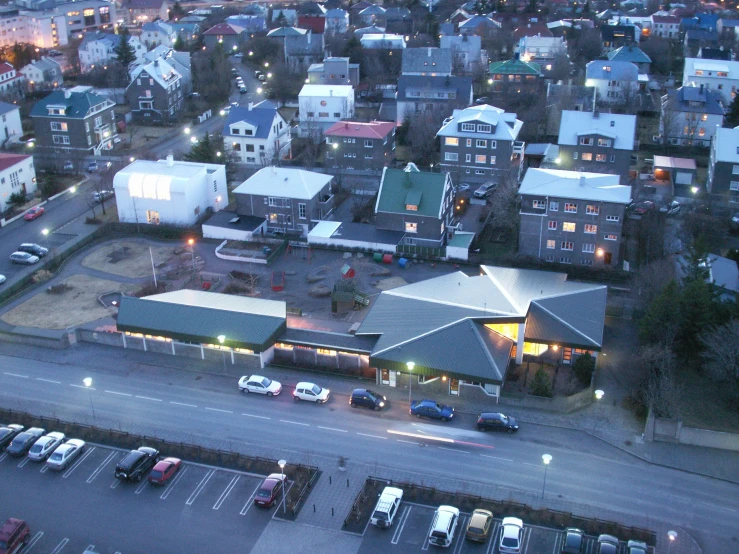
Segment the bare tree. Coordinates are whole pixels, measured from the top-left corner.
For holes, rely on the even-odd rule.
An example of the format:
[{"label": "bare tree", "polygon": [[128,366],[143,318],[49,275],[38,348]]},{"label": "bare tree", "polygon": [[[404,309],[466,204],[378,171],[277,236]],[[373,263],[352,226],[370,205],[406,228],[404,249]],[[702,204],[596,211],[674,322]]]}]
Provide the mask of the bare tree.
[{"label": "bare tree", "polygon": [[517,166],[499,174],[498,188],[493,192],[490,198],[491,210],[496,226],[513,227],[517,220],[517,216],[515,208],[518,185],[516,174]]},{"label": "bare tree", "polygon": [[641,268],[636,281],[638,298],[639,304],[645,307],[650,305],[657,297],[663,289],[675,276],[675,265],[673,260],[663,258],[652,262]]},{"label": "bare tree", "polygon": [[638,362],[645,378],[645,388],[644,392],[647,405],[651,406],[654,414],[659,417],[678,417],[680,412],[682,389],[675,379],[675,356],[670,348],[662,345],[654,345],[643,348],[640,352]]},{"label": "bare tree", "polygon": [[441,127],[444,117],[440,111],[429,110],[408,114],[407,111],[403,124],[408,126],[408,130],[406,138],[412,147],[412,160],[419,165],[428,165],[434,162],[437,158],[437,143],[436,134]]},{"label": "bare tree", "polygon": [[700,342],[705,346],[705,350],[701,354],[705,361],[705,367],[710,376],[718,381],[729,383],[735,394],[739,393],[739,320],[731,319],[728,323],[709,329],[699,336]]}]

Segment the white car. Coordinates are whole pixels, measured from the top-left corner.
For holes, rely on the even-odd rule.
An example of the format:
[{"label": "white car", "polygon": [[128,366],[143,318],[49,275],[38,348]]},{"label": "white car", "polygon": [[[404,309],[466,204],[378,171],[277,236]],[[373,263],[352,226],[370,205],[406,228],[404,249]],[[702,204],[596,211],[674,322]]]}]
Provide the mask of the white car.
[{"label": "white car", "polygon": [[0,274],[0,284],[4,283],[6,280],[6,279],[5,275]]},{"label": "white car", "polygon": [[521,548],[523,537],[523,520],[513,517],[507,517],[502,519],[499,548],[500,553],[518,554],[521,552]]},{"label": "white car", "polygon": [[85,445],[85,441],[78,439],[69,439],[66,443],[62,444],[56,448],[46,462],[46,464],[50,469],[61,470],[71,463],[84,449]]},{"label": "white car", "polygon": [[37,440],[28,452],[28,459],[35,461],[43,461],[65,440],[65,435],[60,432],[51,432]]},{"label": "white car", "polygon": [[269,379],[263,376],[253,375],[248,377],[244,376],[239,380],[238,385],[240,391],[246,393],[252,392],[261,394],[265,394],[268,396],[276,396],[280,394],[282,387],[280,383]]},{"label": "white car", "polygon": [[298,401],[302,400],[311,401],[321,404],[325,403],[329,399],[330,390],[309,382],[301,382],[297,384],[293,393],[294,400]]}]

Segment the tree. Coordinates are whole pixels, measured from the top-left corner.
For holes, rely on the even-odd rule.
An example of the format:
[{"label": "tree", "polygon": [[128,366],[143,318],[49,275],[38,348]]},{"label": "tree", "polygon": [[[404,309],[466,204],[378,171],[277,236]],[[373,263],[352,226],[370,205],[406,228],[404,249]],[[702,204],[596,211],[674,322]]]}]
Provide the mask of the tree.
[{"label": "tree", "polygon": [[25,203],[27,198],[26,199],[26,194],[22,191],[18,191],[8,196],[7,204],[12,207],[17,207]]},{"label": "tree", "polygon": [[183,156],[184,161],[218,164],[224,162],[218,154],[223,152],[223,140],[222,135],[211,137],[210,133],[206,133],[202,140],[192,145],[190,152]]},{"label": "tree", "polygon": [[519,217],[515,209],[518,187],[518,182],[515,174],[516,168],[513,168],[507,172],[499,174],[498,179],[498,186],[489,199],[492,215],[496,226],[509,227],[514,227]]},{"label": "tree", "polygon": [[408,126],[406,140],[411,146],[412,161],[420,166],[429,165],[438,159],[436,133],[441,127],[443,120],[443,112],[431,110],[410,114],[406,114],[403,124]]},{"label": "tree", "polygon": [[637,359],[639,365],[644,376],[643,393],[645,404],[651,407],[655,416],[671,418],[679,416],[680,410],[682,390],[675,379],[675,357],[670,348],[664,345],[652,345],[641,350]]},{"label": "tree", "polygon": [[126,27],[121,27],[119,33],[120,40],[114,49],[115,59],[118,65],[125,70],[125,83],[121,84],[127,84],[132,65],[137,61],[135,50],[130,43],[130,35]]},{"label": "tree", "polygon": [[174,20],[177,21],[178,19],[187,15],[187,12],[184,10],[179,1],[175,1],[175,2],[170,10],[170,20]]},{"label": "tree", "polygon": [[[351,63],[359,63],[363,62],[363,48],[360,39],[352,33],[352,35],[347,42],[343,51],[343,57],[349,57]],[[361,65],[360,68],[361,71]]]},{"label": "tree", "polygon": [[640,322],[639,329],[640,341],[645,344],[662,344],[668,347],[672,346],[679,331],[680,314],[678,301],[680,294],[679,286],[676,281],[672,279],[662,290],[655,300],[649,306]]},{"label": "tree", "polygon": [[184,40],[183,40],[181,35],[178,35],[173,45],[173,49],[177,51],[184,51],[185,49],[185,45]]},{"label": "tree", "polygon": [[220,43],[212,50],[195,52],[191,57],[191,62],[193,82],[193,89],[213,104],[218,104],[227,101],[232,89],[230,66],[228,59]]},{"label": "tree", "polygon": [[56,187],[54,181],[49,173],[43,172],[45,173],[37,173],[37,187],[43,198],[47,198],[53,195],[56,191]]},{"label": "tree", "polygon": [[588,353],[587,353],[578,357],[573,364],[573,370],[580,383],[586,386],[590,385],[595,367],[595,358]]},{"label": "tree", "polygon": [[724,118],[724,126],[731,128],[739,126],[739,95],[736,95],[729,106],[729,109],[727,113]]},{"label": "tree", "polygon": [[532,379],[530,387],[530,392],[532,395],[544,397],[551,397],[553,396],[551,384],[549,377],[545,370],[543,368],[539,368]]},{"label": "tree", "polygon": [[710,376],[719,382],[728,382],[732,388],[735,394],[739,394],[739,319],[732,319],[724,325],[710,327],[698,337],[704,349],[701,355],[704,361],[704,366]]}]

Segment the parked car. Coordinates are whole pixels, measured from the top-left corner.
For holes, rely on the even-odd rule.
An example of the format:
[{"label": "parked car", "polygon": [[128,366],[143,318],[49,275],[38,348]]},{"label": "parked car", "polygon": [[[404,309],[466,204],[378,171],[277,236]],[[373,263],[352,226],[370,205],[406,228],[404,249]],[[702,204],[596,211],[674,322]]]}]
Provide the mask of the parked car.
[{"label": "parked car", "polygon": [[257,78],[261,77],[259,76],[264,74],[260,71],[260,70],[256,70],[254,73],[255,77]]},{"label": "parked car", "polygon": [[11,424],[0,428],[0,452],[4,451],[11,443],[17,435],[23,431],[24,427],[18,424]]},{"label": "parked car", "polygon": [[92,197],[94,202],[98,203],[108,199],[114,197],[115,195],[114,191],[110,190],[103,190],[94,192]]},{"label": "parked car", "polygon": [[475,100],[475,104],[480,105],[489,103],[489,101],[490,101],[488,97],[482,96],[484,97],[480,97]]},{"label": "parked car", "polygon": [[478,416],[477,425],[477,429],[481,431],[504,431],[508,433],[513,433],[519,429],[519,425],[513,417],[499,413],[483,412]]},{"label": "parked car", "polygon": [[92,161],[88,163],[87,167],[87,171],[92,173],[93,172],[97,172],[99,168],[97,161]]},{"label": "parked car", "polygon": [[523,520],[513,517],[507,517],[502,519],[499,547],[500,553],[513,554],[520,554],[523,537]]},{"label": "parked car", "polygon": [[438,507],[435,513],[430,530],[428,539],[430,544],[442,547],[448,547],[452,544],[459,519],[459,511],[456,507],[443,505]]},{"label": "parked car", "polygon": [[421,400],[412,402],[409,410],[410,414],[420,418],[424,417],[433,419],[437,419],[445,422],[453,418],[454,414],[454,408],[446,405],[442,405],[432,400]]},{"label": "parked car", "polygon": [[74,166],[73,162],[70,161],[66,161],[63,166],[63,171],[67,172],[71,172],[74,171]]},{"label": "parked car", "polygon": [[63,470],[76,458],[83,452],[86,442],[80,439],[70,439],[66,442],[58,446],[49,457],[46,464],[50,469],[57,470]]},{"label": "parked car", "polygon": [[246,94],[248,91],[246,87],[245,86],[241,86],[240,88],[239,86],[239,93],[242,94]]},{"label": "parked car", "polygon": [[32,221],[43,215],[45,212],[45,208],[40,206],[36,206],[31,208],[26,212],[24,216],[24,220],[28,221]]},{"label": "parked car", "polygon": [[25,252],[17,252],[12,253],[9,257],[9,259],[12,263],[30,265],[37,263],[40,260],[37,256],[29,254]]},{"label": "parked car", "polygon": [[350,405],[353,407],[366,407],[377,411],[381,409],[385,406],[387,400],[385,396],[382,396],[371,390],[367,389],[355,389],[350,396]]},{"label": "parked car", "polygon": [[487,510],[481,509],[475,509],[470,518],[465,535],[468,540],[484,543],[486,542],[493,522],[493,513]]},{"label": "parked car", "polygon": [[386,529],[392,526],[394,519],[398,512],[403,495],[403,490],[396,487],[387,486],[383,490],[370,519],[371,523],[381,529]]},{"label": "parked car", "polygon": [[22,243],[17,249],[17,251],[22,252],[28,253],[39,257],[40,258],[45,256],[48,254],[49,250],[46,248],[34,243]]},{"label": "parked car", "polygon": [[627,209],[637,214],[642,215],[654,210],[655,206],[654,202],[649,200],[642,200],[644,201],[633,202],[628,205]]},{"label": "parked car", "polygon": [[0,275],[0,284],[4,283],[6,280],[6,276],[1,274]]},{"label": "parked car", "polygon": [[470,190],[471,186],[469,183],[460,183],[456,188],[454,192],[456,193],[465,191]]},{"label": "parked car", "polygon": [[30,449],[27,458],[33,461],[45,461],[51,454],[65,439],[65,434],[60,432],[51,432],[37,440]]},{"label": "parked car", "polygon": [[21,456],[25,456],[33,444],[46,432],[43,428],[30,428],[20,433],[13,438],[6,451],[9,455],[18,457]]},{"label": "parked car", "polygon": [[680,203],[676,201],[672,201],[671,203],[667,205],[661,206],[659,210],[660,212],[668,215],[668,216],[672,215],[676,215],[680,212],[681,208]]},{"label": "parked car", "polygon": [[486,198],[491,195],[493,191],[498,187],[497,183],[486,183],[482,185],[473,193],[476,198]]},{"label": "parked car", "polygon": [[733,232],[739,231],[739,211],[732,216],[732,217],[729,223],[730,229]]},{"label": "parked car", "polygon": [[27,524],[22,520],[14,518],[9,518],[0,528],[0,553],[5,554],[15,554],[29,542],[30,536],[30,530]]},{"label": "parked car", "polygon": [[293,396],[296,401],[304,400],[311,401],[321,404],[326,402],[329,398],[330,390],[309,382],[301,382],[296,385]]},{"label": "parked car", "polygon": [[601,534],[598,538],[598,547],[597,554],[617,554],[618,551],[619,539],[611,535]]},{"label": "parked car", "polygon": [[579,554],[583,551],[584,543],[584,534],[582,530],[575,528],[566,528],[564,532],[564,536],[561,550],[561,554]]},{"label": "parked car", "polygon": [[172,457],[168,457],[156,463],[148,477],[149,482],[156,485],[164,485],[177,474],[183,464],[180,459]]},{"label": "parked car", "polygon": [[629,540],[627,544],[627,550],[626,554],[648,554],[648,546],[645,541],[635,540]]},{"label": "parked car", "polygon": [[141,447],[136,450],[129,451],[129,454],[118,463],[115,469],[115,477],[120,480],[140,482],[147,471],[155,466],[159,457],[159,452],[153,448],[145,447]]},{"label": "parked car", "polygon": [[265,394],[268,396],[276,396],[280,394],[282,387],[280,383],[258,375],[253,375],[248,377],[246,376],[241,377],[238,383],[239,391],[246,393],[251,393]]},{"label": "parked car", "polygon": [[265,479],[255,495],[254,502],[256,505],[269,508],[274,504],[281,491],[283,485],[283,481],[287,479],[284,474],[272,473]]}]

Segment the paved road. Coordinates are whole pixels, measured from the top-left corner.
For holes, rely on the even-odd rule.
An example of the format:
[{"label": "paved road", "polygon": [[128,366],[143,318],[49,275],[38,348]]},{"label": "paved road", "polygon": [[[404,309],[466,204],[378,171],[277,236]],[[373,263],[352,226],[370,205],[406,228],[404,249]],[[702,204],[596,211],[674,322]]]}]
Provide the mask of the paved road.
[{"label": "paved road", "polygon": [[[448,426],[409,418],[406,407],[399,404],[379,413],[350,409],[346,396],[336,395],[324,407],[293,402],[288,384],[280,397],[269,398],[238,393],[234,379],[209,379],[206,384],[189,373],[180,374],[163,369],[161,374],[152,368],[102,367],[93,374],[92,400],[97,420],[118,426],[190,439],[205,444],[214,441],[237,450],[278,454],[295,460],[313,456],[346,456],[349,460],[407,469],[414,468],[433,482],[433,475],[467,477],[470,481],[499,486],[502,494],[511,489],[533,493],[542,491],[543,478],[542,453],[554,456],[547,475],[545,497],[569,499],[574,503],[617,511],[633,519],[683,526],[711,544],[728,545],[735,534],[739,511],[739,486],[649,465],[577,432],[529,425],[514,436],[495,436],[475,432],[472,417],[463,415]],[[91,368],[0,356],[0,388],[6,405],[72,416],[90,421],[90,398],[80,384]]]}]

